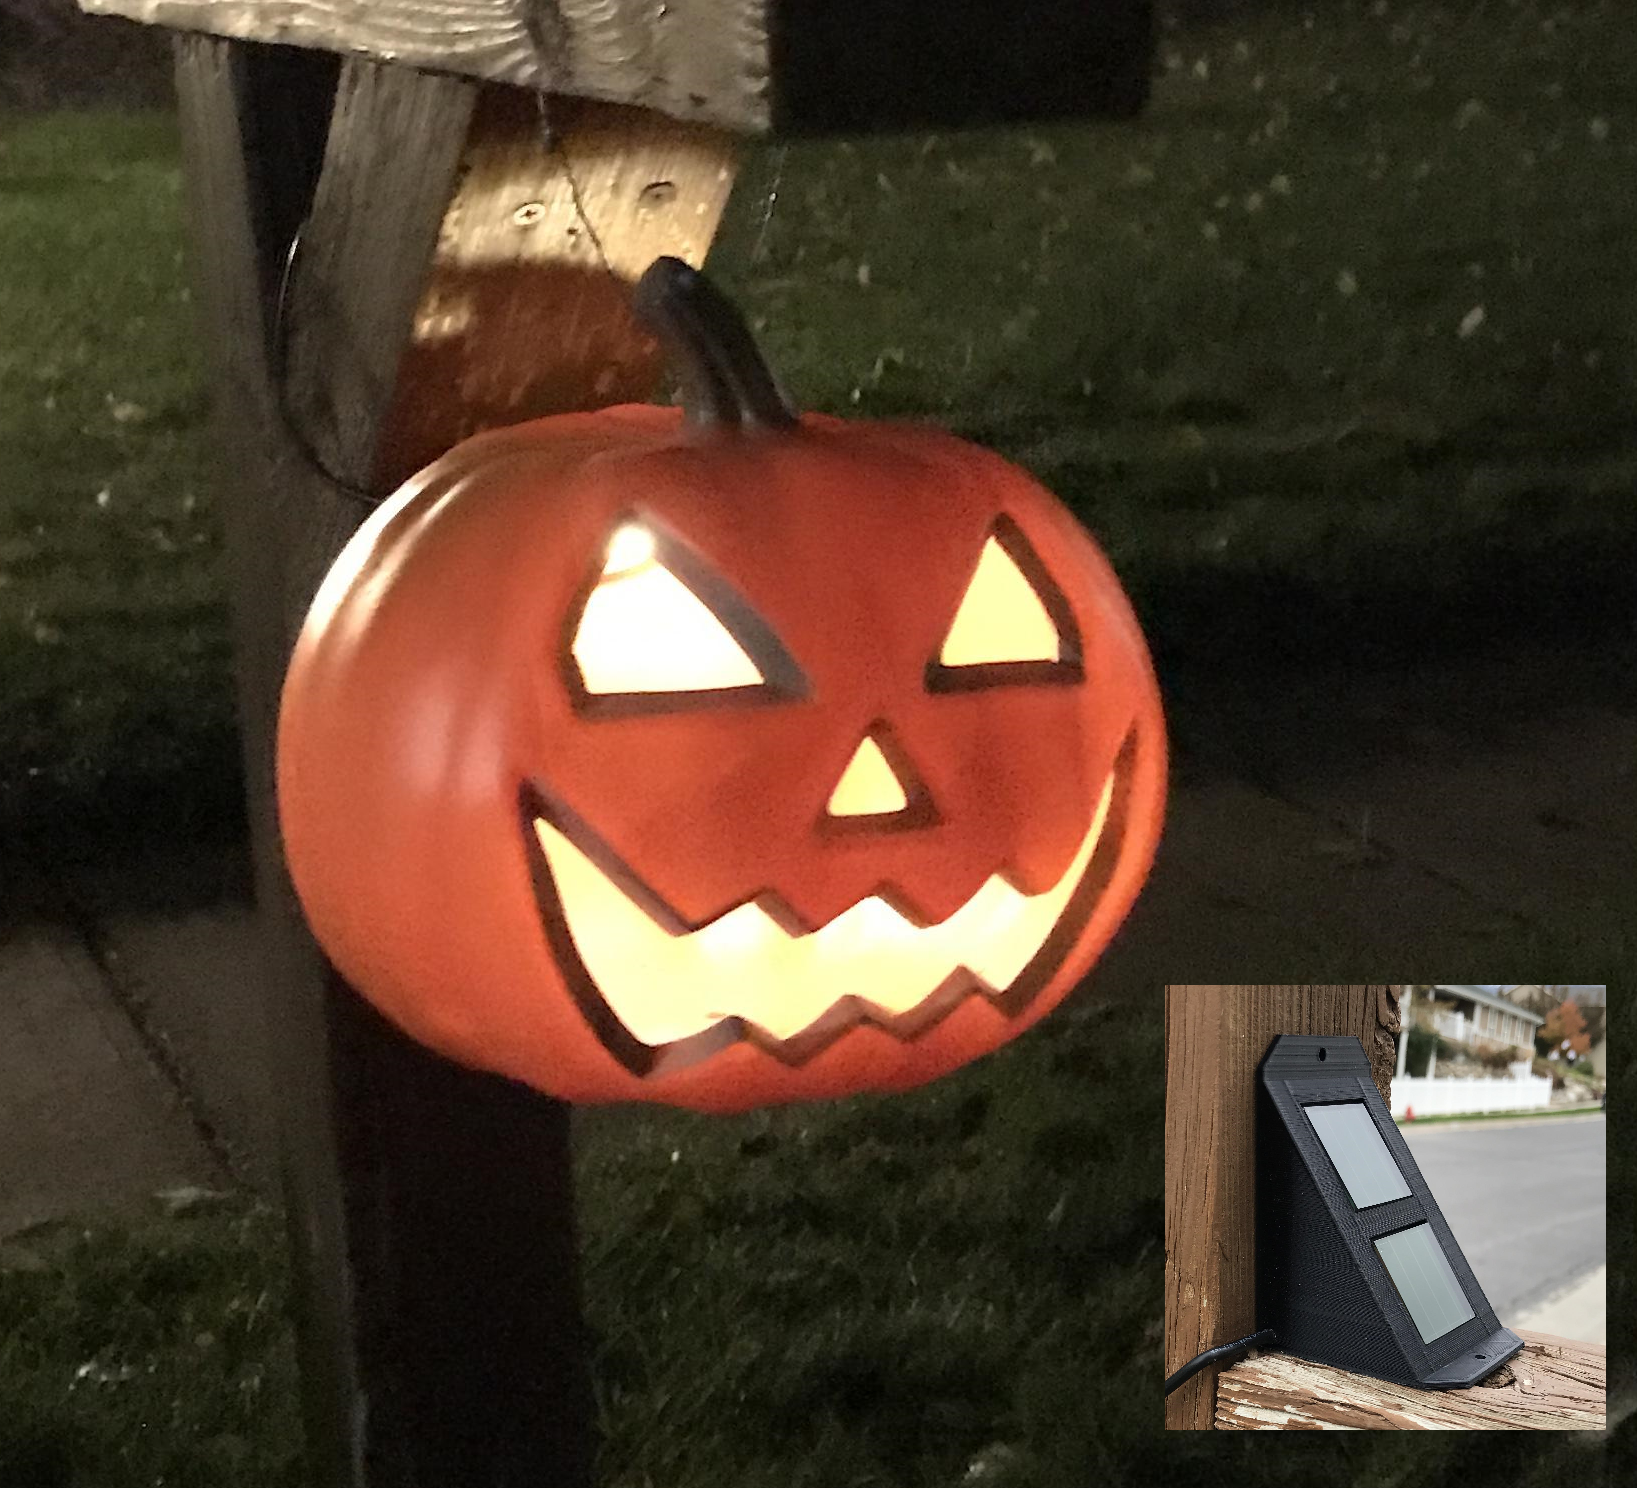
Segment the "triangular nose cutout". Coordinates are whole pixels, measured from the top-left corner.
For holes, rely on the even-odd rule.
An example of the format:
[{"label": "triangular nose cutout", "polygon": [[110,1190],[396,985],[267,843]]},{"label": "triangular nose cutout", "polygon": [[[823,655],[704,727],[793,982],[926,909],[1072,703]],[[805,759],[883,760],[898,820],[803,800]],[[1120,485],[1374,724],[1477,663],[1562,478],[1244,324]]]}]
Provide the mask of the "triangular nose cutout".
[{"label": "triangular nose cutout", "polygon": [[867,735],[861,742],[833,791],[828,803],[828,815],[835,817],[853,817],[898,814],[908,809],[909,798],[904,784],[873,736]]}]

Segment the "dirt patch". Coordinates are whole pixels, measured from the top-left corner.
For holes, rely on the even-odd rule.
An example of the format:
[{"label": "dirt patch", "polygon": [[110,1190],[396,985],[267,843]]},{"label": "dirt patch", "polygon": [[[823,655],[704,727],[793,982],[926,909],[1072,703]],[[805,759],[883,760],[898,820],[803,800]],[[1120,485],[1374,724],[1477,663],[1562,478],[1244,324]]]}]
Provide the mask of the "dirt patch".
[{"label": "dirt patch", "polygon": [[0,109],[28,110],[97,105],[136,107],[169,106],[172,96],[168,31],[113,18],[84,16],[70,0],[0,0]]}]

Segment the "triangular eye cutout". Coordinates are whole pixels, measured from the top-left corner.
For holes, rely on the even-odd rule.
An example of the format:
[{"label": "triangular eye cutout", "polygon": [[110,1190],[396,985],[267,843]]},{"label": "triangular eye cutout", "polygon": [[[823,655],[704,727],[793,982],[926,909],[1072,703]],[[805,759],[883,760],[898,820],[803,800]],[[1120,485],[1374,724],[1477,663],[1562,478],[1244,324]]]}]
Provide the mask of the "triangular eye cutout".
[{"label": "triangular eye cutout", "polygon": [[704,701],[799,695],[804,686],[800,671],[765,623],[702,559],[648,523],[628,518],[615,529],[604,547],[600,571],[570,627],[569,651],[571,688],[584,704],[600,706],[618,701],[626,710],[653,711]]},{"label": "triangular eye cutout", "polygon": [[955,619],[941,649],[939,660],[944,667],[1022,661],[1055,661],[1059,659],[1058,633],[1037,593],[994,535],[987,540]]},{"label": "triangular eye cutout", "polygon": [[937,692],[995,685],[1079,681],[1082,675],[1077,631],[1068,603],[1015,523],[1003,516],[989,534],[936,659],[927,668],[928,687]]}]

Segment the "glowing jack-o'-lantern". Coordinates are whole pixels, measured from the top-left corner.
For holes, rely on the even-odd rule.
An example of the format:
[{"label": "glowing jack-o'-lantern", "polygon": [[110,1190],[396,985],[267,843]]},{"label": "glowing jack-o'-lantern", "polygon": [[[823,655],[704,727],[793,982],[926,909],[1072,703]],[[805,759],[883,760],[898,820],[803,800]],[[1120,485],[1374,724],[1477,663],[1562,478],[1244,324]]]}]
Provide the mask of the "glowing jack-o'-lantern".
[{"label": "glowing jack-o'-lantern", "polygon": [[450,1057],[576,1101],[643,1099],[717,1110],[918,1085],[1001,1045],[1051,1010],[1092,965],[1136,896],[1152,858],[1162,817],[1166,751],[1156,686],[1139,628],[1105,558],[1051,493],[1001,458],[934,429],[794,415],[732,308],[691,268],[661,259],[638,285],[638,305],[681,367],[684,409],[630,406],[540,420],[469,439],[407,483],[354,535],[316,596],[285,681],[278,745],[279,810],[291,874],[316,937],[352,984],[408,1033]]}]

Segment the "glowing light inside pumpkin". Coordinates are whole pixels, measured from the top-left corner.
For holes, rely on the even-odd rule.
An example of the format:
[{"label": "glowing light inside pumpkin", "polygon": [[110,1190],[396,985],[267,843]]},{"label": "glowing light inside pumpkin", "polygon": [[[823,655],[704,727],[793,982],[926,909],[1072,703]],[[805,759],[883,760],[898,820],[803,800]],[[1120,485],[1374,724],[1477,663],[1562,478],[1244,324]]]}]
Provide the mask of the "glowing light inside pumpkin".
[{"label": "glowing light inside pumpkin", "polygon": [[754,687],[764,682],[762,673],[721,621],[690,589],[658,561],[655,537],[639,525],[624,525],[610,538],[603,574],[589,597],[571,648],[586,690],[593,694],[664,693]]},{"label": "glowing light inside pumpkin", "polygon": [[1025,661],[1058,661],[1061,653],[1060,635],[1037,591],[997,539],[989,537],[940,653],[940,664],[949,667]]},{"label": "glowing light inside pumpkin", "polygon": [[651,532],[637,524],[627,524],[616,530],[609,541],[603,573],[605,577],[614,577],[642,567],[656,557],[657,545]]},{"label": "glowing light inside pumpkin", "polygon": [[832,793],[827,808],[831,816],[854,816],[898,813],[906,809],[908,802],[903,785],[876,741],[867,735],[860,744]]},{"label": "glowing light inside pumpkin", "polygon": [[534,822],[576,949],[606,1004],[635,1037],[654,1046],[696,1034],[731,1016],[741,1017],[779,1038],[790,1038],[824,1015],[839,999],[850,994],[892,1014],[915,1009],[962,967],[998,991],[1015,981],[1051,933],[1090,862],[1107,818],[1113,787],[1112,777],[1105,785],[1085,838],[1059,882],[1039,894],[1025,896],[996,874],[950,917],[933,926],[917,927],[881,898],[870,895],[812,934],[791,935],[757,903],[741,905],[691,933],[673,934],[652,918],[560,831],[542,819]]}]

